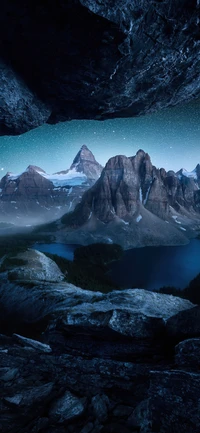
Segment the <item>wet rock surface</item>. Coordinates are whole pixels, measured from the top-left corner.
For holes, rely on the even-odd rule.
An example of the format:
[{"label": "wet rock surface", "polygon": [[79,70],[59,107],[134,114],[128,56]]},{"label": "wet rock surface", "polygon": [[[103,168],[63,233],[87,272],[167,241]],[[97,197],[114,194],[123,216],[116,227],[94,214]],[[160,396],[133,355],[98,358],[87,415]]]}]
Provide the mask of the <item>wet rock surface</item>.
[{"label": "wet rock surface", "polygon": [[[67,3],[61,0],[48,6],[38,0],[32,7],[32,2],[25,4],[22,0],[9,2],[3,0],[1,6],[0,29],[0,55],[8,64],[6,76],[10,67],[24,80],[25,85],[19,87],[18,80],[14,74],[15,88],[15,97],[14,110],[10,95],[10,80],[5,80],[4,97],[0,118],[1,126],[1,134],[18,134],[47,121],[51,123],[72,119],[108,119],[114,117],[128,117],[148,113],[199,97],[199,78],[198,74],[199,50],[199,4],[197,0],[185,1],[157,1],[119,0],[109,1],[73,0]],[[4,73],[0,72],[0,76],[4,80]]]}]

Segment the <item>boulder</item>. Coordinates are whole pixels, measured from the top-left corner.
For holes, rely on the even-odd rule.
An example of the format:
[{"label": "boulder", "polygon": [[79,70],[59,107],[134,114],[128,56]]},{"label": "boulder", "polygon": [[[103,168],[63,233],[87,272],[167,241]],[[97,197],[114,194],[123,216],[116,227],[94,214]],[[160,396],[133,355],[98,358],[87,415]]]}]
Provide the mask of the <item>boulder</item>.
[{"label": "boulder", "polygon": [[199,369],[200,365],[200,338],[190,338],[192,339],[185,340],[179,343],[175,348],[175,359],[176,365],[181,366],[186,366],[190,368]]},{"label": "boulder", "polygon": [[149,398],[148,399],[143,407],[143,418],[140,417],[141,411],[138,411],[138,418],[140,430],[141,433],[153,433],[157,432],[162,433],[167,433],[172,432],[177,433],[181,432],[186,433],[198,433],[200,429],[199,398],[200,374],[197,374],[189,372],[168,370],[170,371],[152,371],[150,378],[150,387],[148,393]]},{"label": "boulder", "polygon": [[5,403],[6,403],[13,406],[20,407],[30,407],[36,404],[43,402],[43,400],[48,398],[52,391],[53,387],[53,382],[51,382],[44,385],[38,386],[33,386],[29,389],[26,388],[26,389],[21,392],[7,396],[4,399]]},{"label": "boulder", "polygon": [[166,330],[169,337],[181,341],[179,340],[184,340],[186,339],[200,336],[200,306],[194,306],[196,307],[192,308],[186,312],[187,311],[181,311],[169,318],[166,324]]},{"label": "boulder", "polygon": [[78,417],[82,415],[84,411],[84,406],[83,402],[69,391],[66,391],[64,395],[62,397],[58,398],[56,402],[54,403],[49,412],[49,416],[52,421],[56,422],[61,423],[61,424],[70,420]]},{"label": "boulder", "polygon": [[48,353],[50,353],[52,350],[50,346],[42,343],[39,341],[38,341],[28,338],[22,336],[17,334],[13,334],[13,339],[23,346],[26,347],[30,347],[41,352]]},{"label": "boulder", "polygon": [[91,402],[95,416],[100,422],[105,422],[106,418],[107,420],[108,414],[109,400],[107,396],[105,395],[97,395],[93,397]]},{"label": "boulder", "polygon": [[12,254],[8,256],[4,256],[2,260],[1,259],[0,271],[7,271],[9,280],[32,281],[41,281],[58,282],[64,280],[64,276],[54,261],[49,258],[44,254],[36,250],[32,249],[27,250],[16,254]]}]

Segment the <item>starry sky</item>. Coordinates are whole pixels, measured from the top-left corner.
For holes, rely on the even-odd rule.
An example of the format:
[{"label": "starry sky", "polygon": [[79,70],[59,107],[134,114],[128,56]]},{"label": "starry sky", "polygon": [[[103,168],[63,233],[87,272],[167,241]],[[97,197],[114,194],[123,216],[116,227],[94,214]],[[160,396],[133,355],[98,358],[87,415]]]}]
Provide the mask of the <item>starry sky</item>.
[{"label": "starry sky", "polygon": [[159,167],[163,167],[168,170],[172,169],[176,171],[183,167],[189,171],[193,169],[200,161],[200,100],[190,103],[175,107],[152,114],[136,118],[118,119],[103,121],[73,121],[61,123],[54,125],[44,125],[23,135],[14,137],[8,136],[0,137],[0,177],[4,176],[7,171],[18,173],[24,171],[29,164],[41,166],[47,173],[52,173],[69,168],[75,155],[83,144],[87,145],[94,154],[98,162],[104,165],[110,157],[120,154],[132,156],[141,148],[150,154],[153,164]]}]

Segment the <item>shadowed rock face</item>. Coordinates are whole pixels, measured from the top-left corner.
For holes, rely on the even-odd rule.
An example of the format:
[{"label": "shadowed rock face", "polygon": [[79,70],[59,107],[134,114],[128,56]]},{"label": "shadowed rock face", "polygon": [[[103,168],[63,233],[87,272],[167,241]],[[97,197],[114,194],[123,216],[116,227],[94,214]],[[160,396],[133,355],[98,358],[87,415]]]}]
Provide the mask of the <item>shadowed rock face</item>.
[{"label": "shadowed rock face", "polygon": [[[128,0],[99,1],[95,0],[72,0],[66,3],[62,0],[49,4],[38,0],[25,4],[23,0],[15,0],[11,2],[3,0],[1,6],[0,29],[0,53],[7,66],[0,67],[0,75],[3,88],[0,110],[0,134],[19,134],[46,122],[54,123],[71,119],[103,119],[117,117],[137,116],[199,97],[199,79],[198,72],[199,50],[199,27],[198,22],[199,2],[195,0],[188,1]],[[15,98],[11,98],[10,82],[12,81]]]},{"label": "shadowed rock face", "polygon": [[171,171],[167,172],[163,169],[158,169],[152,165],[150,156],[140,149],[134,157],[128,157],[121,155],[115,156],[108,161],[98,180],[89,190],[85,192],[80,202],[71,213],[65,214],[61,219],[61,230],[66,242],[70,243],[80,242],[84,245],[97,242],[118,243],[125,249],[133,247],[152,245],[175,245],[187,243],[189,238],[194,237],[194,231],[199,230],[200,218],[199,210],[200,202],[199,188],[200,184],[200,178],[198,174],[198,166],[190,174],[183,169],[177,173]]},{"label": "shadowed rock face", "polygon": [[121,155],[111,158],[107,163],[102,173],[100,178],[92,188],[85,193],[80,204],[77,208],[74,214],[74,219],[77,223],[86,221],[92,212],[99,220],[105,223],[112,221],[118,217],[122,219],[125,218],[128,222],[135,215],[141,207],[145,207],[149,211],[155,215],[163,219],[168,217],[170,212],[170,206],[178,210],[182,207],[190,211],[199,210],[197,205],[198,199],[197,195],[199,188],[200,178],[196,167],[193,179],[179,172],[177,174],[172,171],[167,172],[163,169],[157,169],[151,162],[150,156],[140,149],[134,157],[128,157]]}]

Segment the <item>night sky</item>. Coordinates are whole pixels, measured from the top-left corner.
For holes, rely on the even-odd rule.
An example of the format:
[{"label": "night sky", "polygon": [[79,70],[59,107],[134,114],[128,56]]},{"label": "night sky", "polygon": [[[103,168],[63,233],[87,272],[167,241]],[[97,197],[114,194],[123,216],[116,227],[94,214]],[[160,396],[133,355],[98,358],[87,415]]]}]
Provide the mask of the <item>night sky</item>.
[{"label": "night sky", "polygon": [[150,154],[153,164],[160,167],[177,171],[182,167],[191,171],[200,161],[200,100],[185,105],[172,108],[156,113],[136,118],[120,119],[105,121],[73,121],[51,125],[46,125],[16,137],[5,136],[0,138],[0,167],[2,176],[8,171],[20,174],[29,164],[38,165],[50,174],[69,167],[74,157],[82,145],[86,144],[92,151],[99,162],[104,165],[110,157],[119,154],[132,156],[141,148]]}]

